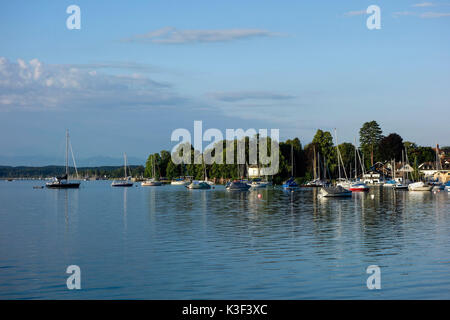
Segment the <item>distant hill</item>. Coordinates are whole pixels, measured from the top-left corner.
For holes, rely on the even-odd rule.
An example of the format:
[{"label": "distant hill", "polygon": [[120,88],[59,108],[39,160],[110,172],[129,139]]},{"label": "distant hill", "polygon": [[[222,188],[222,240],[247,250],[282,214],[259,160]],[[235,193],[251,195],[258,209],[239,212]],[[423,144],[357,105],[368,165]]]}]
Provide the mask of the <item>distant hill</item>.
[{"label": "distant hill", "polygon": [[[10,166],[0,166],[0,179],[11,178],[41,178],[52,177],[62,175],[65,171],[65,166],[44,166],[40,167],[18,166],[14,167]],[[123,166],[100,166],[98,167],[82,167],[78,168],[79,178],[89,177],[103,177],[110,178],[123,177],[124,173]],[[130,165],[129,168],[131,171],[131,176],[138,177],[142,176],[144,172],[144,167],[140,166]],[[75,170],[70,167],[70,173],[75,175]]]},{"label": "distant hill", "polygon": [[[4,156],[0,155],[0,165],[7,166],[23,166],[38,167],[54,165],[54,166],[61,165],[55,157],[51,156]],[[105,156],[95,156],[93,157],[76,159],[76,163],[77,167],[87,167],[110,166],[119,166],[123,165],[124,161],[122,157],[116,158]],[[146,160],[140,158],[129,156],[127,158],[129,165],[144,165]],[[60,160],[62,165],[64,160],[64,159],[62,156]]]}]

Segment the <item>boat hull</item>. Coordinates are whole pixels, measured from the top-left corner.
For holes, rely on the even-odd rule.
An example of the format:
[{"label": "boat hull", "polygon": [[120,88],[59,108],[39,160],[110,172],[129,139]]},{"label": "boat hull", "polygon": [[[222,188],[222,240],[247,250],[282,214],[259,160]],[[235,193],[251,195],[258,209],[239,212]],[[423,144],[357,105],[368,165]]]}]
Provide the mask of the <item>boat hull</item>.
[{"label": "boat hull", "polygon": [[187,186],[188,189],[195,190],[204,190],[212,188],[208,185],[196,186],[192,186],[191,185]]},{"label": "boat hull", "polygon": [[242,182],[232,182],[225,188],[229,191],[246,191],[250,189],[250,185],[247,184]]},{"label": "boat hull", "polygon": [[369,191],[369,188],[367,187],[360,188],[356,188],[350,187],[349,190],[353,192],[365,192]]},{"label": "boat hull", "polygon": [[432,185],[429,185],[425,183],[421,182],[415,182],[417,183],[413,183],[408,186],[409,191],[431,191],[433,187]]},{"label": "boat hull", "polygon": [[339,187],[322,187],[320,190],[320,194],[324,197],[351,197],[352,193],[353,192],[342,187],[338,186]]},{"label": "boat hull", "polygon": [[132,187],[133,185],[133,183],[121,183],[119,184],[113,184],[110,186],[115,187]]},{"label": "boat hull", "polygon": [[188,181],[173,181],[172,180],[171,185],[188,185],[191,183]]},{"label": "boat hull", "polygon": [[50,184],[46,184],[46,187],[50,189],[75,189],[79,188],[80,184],[81,183],[54,183]]},{"label": "boat hull", "polygon": [[409,188],[409,191],[430,191],[432,190],[432,186],[423,186],[425,187],[421,187]]},{"label": "boat hull", "polygon": [[141,186],[161,186],[162,184],[162,182],[143,182],[142,181]]}]

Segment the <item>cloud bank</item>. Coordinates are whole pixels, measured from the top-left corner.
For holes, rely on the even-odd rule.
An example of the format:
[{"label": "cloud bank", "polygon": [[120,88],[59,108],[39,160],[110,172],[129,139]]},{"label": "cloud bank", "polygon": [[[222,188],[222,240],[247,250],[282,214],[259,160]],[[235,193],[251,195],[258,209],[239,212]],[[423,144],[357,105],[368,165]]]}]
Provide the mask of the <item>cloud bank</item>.
[{"label": "cloud bank", "polygon": [[33,59],[28,62],[18,58],[16,63],[0,56],[0,111],[6,111],[22,109],[41,110],[49,110],[70,109],[76,107],[88,107],[92,108],[101,107],[107,108],[122,107],[140,107],[173,105],[185,100],[173,92],[169,84],[158,82],[136,73],[121,75],[112,75],[99,72],[92,66],[76,67],[69,65],[46,65],[37,59]]}]

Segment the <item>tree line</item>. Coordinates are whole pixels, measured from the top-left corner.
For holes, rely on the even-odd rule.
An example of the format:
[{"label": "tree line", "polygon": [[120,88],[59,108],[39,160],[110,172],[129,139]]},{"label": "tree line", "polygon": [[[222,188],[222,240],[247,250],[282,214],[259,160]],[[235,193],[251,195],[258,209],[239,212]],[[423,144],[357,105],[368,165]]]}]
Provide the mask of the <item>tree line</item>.
[{"label": "tree line", "polygon": [[[415,142],[405,141],[398,133],[391,133],[384,136],[380,127],[376,121],[371,121],[363,124],[359,131],[359,148],[348,142],[343,142],[338,145],[344,167],[349,176],[353,176],[355,172],[355,148],[358,148],[357,161],[359,167],[357,173],[361,173],[360,162],[366,170],[372,167],[376,162],[401,161],[404,151],[403,159],[408,159],[411,165],[417,165],[424,162],[435,161],[435,152],[430,146],[418,146]],[[319,170],[329,178],[335,178],[338,174],[338,157],[332,132],[318,129],[311,143],[303,145],[298,137],[279,143],[279,169],[277,174],[272,177],[274,183],[279,184],[293,174],[301,182],[310,181],[314,176],[314,169]],[[194,164],[194,158],[199,156],[199,152],[189,145],[191,152],[191,163],[174,164],[170,151],[164,150],[149,155],[145,165],[144,176],[158,178],[162,177],[173,179],[178,177],[189,176],[195,179],[204,179],[205,175],[210,179],[237,179],[245,176],[243,165],[222,163],[207,164],[203,163]],[[255,137],[245,137],[245,151],[246,159],[249,159],[249,143],[251,138],[259,140]],[[225,160],[226,148],[229,141],[220,141],[223,145],[223,158]],[[237,138],[234,142],[234,157],[237,158]],[[270,141],[266,144],[270,147]]]}]

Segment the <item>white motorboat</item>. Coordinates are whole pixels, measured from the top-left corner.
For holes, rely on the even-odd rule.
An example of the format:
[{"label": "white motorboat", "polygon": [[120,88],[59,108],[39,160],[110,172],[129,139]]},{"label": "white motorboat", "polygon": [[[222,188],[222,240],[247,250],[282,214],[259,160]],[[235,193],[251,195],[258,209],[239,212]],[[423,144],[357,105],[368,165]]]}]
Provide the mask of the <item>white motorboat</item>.
[{"label": "white motorboat", "polygon": [[266,188],[272,185],[270,182],[261,180],[262,179],[253,179],[249,184],[251,189],[259,189]]},{"label": "white motorboat", "polygon": [[158,181],[152,178],[153,179],[148,179],[142,182],[141,181],[141,186],[161,186],[162,184],[162,182],[160,181]]},{"label": "white motorboat", "polygon": [[420,181],[420,182],[411,183],[408,187],[409,191],[431,191],[433,187],[434,186],[432,186]]},{"label": "white motorboat", "polygon": [[181,185],[186,186],[184,185],[188,185],[192,182],[189,180],[184,179],[182,178],[178,178],[180,179],[176,179],[171,181],[171,185]]}]

